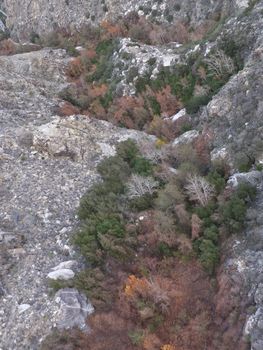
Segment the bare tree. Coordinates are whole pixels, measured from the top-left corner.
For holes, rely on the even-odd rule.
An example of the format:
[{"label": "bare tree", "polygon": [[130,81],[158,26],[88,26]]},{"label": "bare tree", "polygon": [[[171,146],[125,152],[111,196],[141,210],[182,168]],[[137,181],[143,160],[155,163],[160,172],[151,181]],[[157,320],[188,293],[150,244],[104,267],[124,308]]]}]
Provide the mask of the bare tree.
[{"label": "bare tree", "polygon": [[167,290],[163,287],[168,287],[163,284],[162,286],[157,279],[153,279],[151,278],[147,280],[148,290],[148,295],[153,302],[159,307],[161,312],[163,313],[167,313],[169,309],[170,303],[170,299]]},{"label": "bare tree", "polygon": [[145,194],[150,193],[148,194],[153,194],[155,190],[158,186],[158,182],[153,179],[154,178],[148,177],[144,177],[139,175],[133,174],[130,180],[127,185],[128,189],[128,197],[131,198],[139,197]]},{"label": "bare tree", "polygon": [[222,50],[217,50],[214,54],[210,55],[211,56],[207,58],[203,61],[207,64],[208,68],[212,74],[216,77],[220,79],[232,75],[235,70],[235,66],[233,61],[231,57],[227,56]]},{"label": "bare tree", "polygon": [[214,186],[212,185],[204,178],[200,176],[196,175],[190,175],[188,178],[187,184],[185,187],[187,193],[191,201],[196,201],[203,206],[206,206],[213,196],[214,196],[215,192]]}]

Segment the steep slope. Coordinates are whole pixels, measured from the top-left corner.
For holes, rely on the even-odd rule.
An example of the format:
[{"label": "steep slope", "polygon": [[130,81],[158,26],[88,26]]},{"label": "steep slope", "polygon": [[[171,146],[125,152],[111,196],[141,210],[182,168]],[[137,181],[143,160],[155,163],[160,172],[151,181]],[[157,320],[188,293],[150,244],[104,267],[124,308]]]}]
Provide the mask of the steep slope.
[{"label": "steep slope", "polygon": [[[69,243],[70,232],[76,223],[75,212],[80,197],[97,177],[94,167],[100,158],[113,152],[113,146],[117,140],[129,137],[137,137],[139,133],[116,128],[106,122],[94,121],[82,116],[65,119],[54,116],[55,108],[59,102],[54,96],[66,85],[63,70],[68,60],[63,50],[44,50],[36,52],[0,58],[0,164],[1,168],[0,187],[1,198],[0,219],[0,259],[1,263],[0,282],[0,349],[36,349],[43,336],[47,335],[55,324],[65,327],[76,325],[85,326],[85,316],[91,311],[91,307],[76,290],[71,290],[72,295],[62,294],[56,298],[48,294],[47,274],[53,270],[58,272],[70,266],[76,271],[79,263],[75,260],[75,254]],[[64,261],[70,261],[59,267],[55,270],[56,265]],[[68,269],[69,273],[73,274],[72,270]]]},{"label": "steep slope", "polygon": [[[74,273],[81,269],[81,262],[70,245],[70,236],[77,223],[74,213],[80,198],[88,187],[98,178],[94,169],[101,157],[114,153],[113,147],[116,142],[129,137],[140,138],[144,134],[114,127],[108,123],[78,115],[62,118],[55,115],[60,102],[56,97],[67,84],[64,75],[65,68],[69,61],[64,50],[45,50],[37,52],[0,58],[0,163],[1,167],[0,184],[1,203],[0,214],[0,261],[3,268],[0,275],[0,348],[5,350],[14,349],[37,349],[41,340],[49,333],[52,326],[68,328],[75,325],[85,328],[85,318],[93,308],[83,296],[74,289],[74,305],[78,311],[76,315],[68,314],[67,301],[60,293],[56,298],[49,296],[47,276],[58,264],[67,262],[61,267],[69,266],[67,273]],[[192,117],[191,121],[197,131],[193,131],[195,135],[208,133],[211,137],[213,159],[224,159],[231,165],[232,173],[244,165],[250,167],[263,162],[262,84],[263,68],[263,1],[253,1],[245,12],[227,20],[218,38],[194,47],[191,52],[210,50],[219,40],[227,38],[238,43],[238,53],[244,62],[238,73],[233,75],[208,104]],[[223,335],[223,341],[214,339],[207,349],[223,349],[222,344],[238,343],[244,335],[250,340],[252,350],[263,349],[262,326],[263,321],[262,238],[262,172],[244,174],[258,189],[257,200],[248,213],[246,230],[224,242],[221,265],[217,272],[218,291],[214,299],[215,313],[214,321]],[[0,5],[8,14],[7,23],[13,37],[24,41],[36,34],[42,35],[60,28],[78,28],[89,23],[96,23],[105,18],[111,19],[132,10],[151,16],[154,10],[156,18],[166,23],[188,20],[188,25],[194,28],[206,21],[238,13],[248,5],[248,1],[195,1],[186,1],[179,6],[179,1],[150,2],[124,1],[97,2],[93,1],[23,1],[23,7],[17,0],[2,0]],[[187,49],[180,57],[181,50],[176,44],[166,47],[131,43],[127,38],[121,40],[121,48],[114,56],[118,76],[125,77],[132,64],[139,71],[154,55],[156,67],[182,60],[188,55]],[[133,84],[127,86],[123,85],[129,93],[134,91]]]}]

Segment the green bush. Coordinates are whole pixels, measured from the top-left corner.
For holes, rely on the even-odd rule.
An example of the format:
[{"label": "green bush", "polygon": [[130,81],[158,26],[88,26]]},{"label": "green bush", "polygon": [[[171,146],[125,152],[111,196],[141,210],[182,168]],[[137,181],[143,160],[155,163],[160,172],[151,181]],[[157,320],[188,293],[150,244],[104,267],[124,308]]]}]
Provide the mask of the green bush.
[{"label": "green bush", "polygon": [[135,198],[130,200],[130,208],[139,212],[142,211],[152,208],[154,203],[154,196],[148,193],[140,197]]},{"label": "green bush", "polygon": [[106,109],[110,106],[113,101],[113,95],[112,90],[108,90],[105,95],[100,97],[100,102],[102,106]]},{"label": "green bush", "polygon": [[218,194],[224,190],[226,182],[224,177],[216,170],[212,170],[207,176],[207,180],[214,186]]},{"label": "green bush", "polygon": [[226,227],[230,233],[234,233],[240,231],[243,227],[245,221],[245,217],[248,203],[255,198],[256,194],[256,188],[248,184],[244,183],[239,185],[235,192],[229,200],[222,204],[220,209],[222,222]]},{"label": "green bush", "polygon": [[102,56],[100,55],[106,56],[111,55],[113,52],[116,46],[116,42],[114,40],[110,39],[108,40],[104,40],[99,42],[96,48],[96,51],[97,55]]},{"label": "green bush", "polygon": [[130,331],[128,334],[129,337],[133,345],[138,346],[140,346],[143,342],[144,336],[144,332],[141,330],[133,330],[135,331]]},{"label": "green bush", "polygon": [[82,271],[78,273],[74,279],[74,286],[79,290],[85,293],[87,296],[95,306],[99,306],[102,304],[110,304],[113,298],[112,291],[105,289],[104,283],[105,279],[105,274],[98,268],[94,268],[88,269]]},{"label": "green bush", "polygon": [[127,162],[131,167],[132,165],[139,154],[139,150],[136,144],[132,139],[128,139],[128,140],[121,142],[117,145],[116,149],[117,155],[123,159],[123,161]]},{"label": "green bush", "polygon": [[212,240],[206,239],[201,239],[201,241],[199,247],[199,258],[202,264],[205,269],[209,274],[213,274],[216,266],[219,262],[219,248],[214,244]]},{"label": "green bush", "polygon": [[119,157],[120,158],[130,166],[132,172],[138,173],[139,174],[143,176],[148,176],[153,174],[153,165],[150,161],[145,158],[141,156],[137,145],[136,145],[135,141],[129,139],[127,140],[122,142],[118,144],[116,148],[118,158]]},{"label": "green bush", "polygon": [[185,106],[187,113],[191,114],[196,113],[197,113],[200,107],[209,104],[207,103],[211,100],[211,96],[209,95],[202,95],[200,96],[194,96],[188,100],[188,101]]},{"label": "green bush", "polygon": [[214,244],[217,244],[218,242],[219,237],[217,236],[219,235],[219,231],[216,225],[212,225],[208,227],[204,230],[204,231],[203,235],[205,239],[211,240]]},{"label": "green bush", "polygon": [[247,202],[254,200],[256,195],[256,188],[253,186],[247,183],[241,183],[238,187],[235,194],[238,198],[245,200]]},{"label": "green bush", "polygon": [[161,113],[161,107],[159,103],[158,102],[155,97],[152,96],[150,97],[149,98],[150,105],[154,115],[160,115]]},{"label": "green bush", "polygon": [[184,203],[184,196],[181,191],[176,182],[171,181],[162,189],[158,192],[158,196],[155,201],[155,204],[158,209],[163,211],[165,212],[169,212],[173,213],[175,209],[175,206]]},{"label": "green bush", "polygon": [[256,163],[256,170],[259,171],[263,171],[263,164],[262,163],[258,163],[257,165]]},{"label": "green bush", "polygon": [[169,257],[173,256],[173,252],[172,248],[168,246],[168,244],[164,242],[160,242],[157,246],[156,253],[162,257]]},{"label": "green bush", "polygon": [[109,214],[98,213],[96,216],[90,217],[86,220],[79,232],[76,235],[74,240],[75,244],[79,246],[81,252],[87,259],[91,263],[96,265],[103,261],[104,254],[115,256],[116,250],[119,244],[119,239],[124,237],[125,233],[124,225],[119,215],[107,213]]},{"label": "green bush", "polygon": [[227,56],[231,57],[234,61],[237,70],[239,70],[243,69],[244,63],[244,61],[242,57],[242,49],[246,48],[247,43],[245,42],[243,38],[235,39],[231,37],[226,36],[222,41],[219,48],[223,50],[226,54]]},{"label": "green bush", "polygon": [[238,153],[237,152],[235,159],[235,165],[238,169],[239,172],[248,172],[251,168],[255,161],[254,157],[251,155],[244,153],[240,153],[242,152]]},{"label": "green bush", "polygon": [[99,235],[100,234],[105,234],[107,233],[120,238],[123,237],[124,237],[125,231],[124,226],[119,217],[115,216],[111,216],[104,218],[104,219],[97,223],[96,229]]},{"label": "green bush", "polygon": [[194,212],[199,216],[199,218],[203,220],[210,217],[213,214],[217,207],[216,204],[212,203],[211,203],[204,207],[198,207],[194,208]]},{"label": "green bush", "polygon": [[114,182],[118,181],[122,183],[127,180],[131,173],[130,167],[129,166],[121,157],[117,156],[111,156],[101,161],[97,168],[98,171],[104,181],[107,181]]},{"label": "green bush", "polygon": [[[118,207],[117,200],[119,196],[115,194],[119,192],[119,185],[123,190],[122,184],[116,183],[115,189],[112,182],[111,183],[107,183],[97,184],[95,185],[81,198],[80,203],[78,210],[78,215],[81,220],[84,220],[92,216],[97,215],[101,213],[107,213],[118,212],[119,208]],[[114,193],[111,191],[117,191]]]},{"label": "green bush", "polygon": [[144,76],[139,76],[137,80],[136,81],[135,86],[136,90],[136,94],[139,94],[146,90],[146,86],[149,85],[150,85],[150,77],[146,75]]},{"label": "green bush", "polygon": [[242,228],[244,223],[246,211],[246,204],[244,200],[235,196],[221,206],[221,208],[222,222],[226,227],[230,233],[234,233],[240,231]]},{"label": "green bush", "polygon": [[131,164],[132,170],[136,173],[143,176],[149,176],[153,174],[153,167],[154,169],[152,162],[147,159],[143,157],[137,156]]}]

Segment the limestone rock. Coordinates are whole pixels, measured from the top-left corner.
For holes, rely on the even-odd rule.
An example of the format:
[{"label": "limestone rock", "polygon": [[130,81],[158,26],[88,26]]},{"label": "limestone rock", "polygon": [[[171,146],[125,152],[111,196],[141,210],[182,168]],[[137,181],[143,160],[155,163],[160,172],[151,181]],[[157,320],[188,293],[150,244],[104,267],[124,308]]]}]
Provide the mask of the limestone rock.
[{"label": "limestone rock", "polygon": [[178,137],[173,141],[173,146],[175,146],[183,144],[187,144],[192,142],[198,137],[199,133],[197,130],[191,130],[184,133]]},{"label": "limestone rock", "polygon": [[87,316],[93,313],[94,309],[84,294],[80,293],[75,289],[71,288],[66,288],[58,291],[55,296],[57,303],[60,303],[59,318],[57,324],[58,329],[68,329],[76,327],[80,328],[82,330],[87,330],[88,328],[86,322]]},{"label": "limestone rock", "polygon": [[26,304],[20,304],[18,307],[18,313],[21,314],[28,310],[31,306],[32,305]]},{"label": "limestone rock", "polygon": [[53,268],[51,269],[54,271],[64,269],[70,269],[75,265],[77,264],[77,261],[73,260],[68,260],[70,261],[65,261],[61,263]]},{"label": "limestone rock", "polygon": [[233,187],[235,187],[242,183],[247,183],[253,186],[258,186],[261,182],[263,178],[263,172],[259,171],[249,171],[251,172],[243,173],[237,173],[231,176],[228,181],[228,184],[232,186]]},{"label": "limestone rock", "polygon": [[75,274],[72,270],[67,268],[62,268],[64,269],[58,269],[54,271],[49,273],[47,276],[49,279],[56,280],[68,280],[74,277],[75,275]]}]

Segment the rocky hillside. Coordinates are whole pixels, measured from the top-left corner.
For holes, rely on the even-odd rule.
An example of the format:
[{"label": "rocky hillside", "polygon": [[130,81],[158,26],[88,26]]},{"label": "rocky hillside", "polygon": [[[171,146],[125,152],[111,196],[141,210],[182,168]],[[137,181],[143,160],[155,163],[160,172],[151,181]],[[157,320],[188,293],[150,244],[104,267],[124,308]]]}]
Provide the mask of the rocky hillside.
[{"label": "rocky hillside", "polygon": [[[37,349],[64,349],[63,338],[67,341],[68,349],[88,349],[113,350],[131,349],[158,350],[198,350],[202,347],[211,350],[263,350],[263,279],[262,274],[263,246],[261,209],[263,205],[263,124],[262,120],[263,64],[263,1],[229,0],[165,1],[58,1],[0,0],[0,40],[9,36],[13,39],[0,41],[0,52],[8,54],[0,57],[0,265],[0,350]],[[105,283],[95,294],[111,295],[111,307],[97,305],[98,296],[90,293],[90,283],[96,283],[87,274],[82,285],[74,282],[86,267],[92,265],[95,272],[102,267],[92,262],[89,248],[79,244],[82,254],[73,245],[72,238],[80,222],[76,212],[80,199],[99,179],[96,167],[105,157],[114,156],[117,143],[130,138],[143,145],[139,168],[152,162],[159,189],[154,202],[139,211],[128,213],[124,194],[120,195],[126,232],[139,231],[136,245],[133,236],[125,244],[134,251],[136,258],[129,264],[119,262],[115,255],[104,255],[103,279]],[[224,176],[212,184],[220,187],[214,200],[214,212],[209,219],[187,198],[186,179],[193,170],[207,181],[218,163],[224,164]],[[243,183],[257,187],[256,199],[252,203],[246,195],[244,202],[249,203],[245,223],[229,234],[220,216],[231,193]],[[149,235],[156,232],[155,219],[164,210],[156,204],[158,197],[174,190],[174,178],[186,191],[175,195],[176,207],[172,229],[183,234],[174,241],[169,233],[166,238]],[[167,288],[164,299],[171,312],[163,313],[141,294],[135,302],[126,303],[123,296],[136,282],[140,286],[152,283],[149,273]],[[205,260],[195,242],[204,240],[206,220],[218,226],[218,237],[214,238],[216,255],[213,262]],[[60,331],[79,328],[84,333],[63,333],[61,337],[54,333],[45,344],[44,339],[55,329]],[[170,208],[165,211],[166,226],[157,225],[163,236],[171,217]],[[112,242],[98,241],[100,255]],[[229,222],[242,211],[235,206]],[[157,185],[148,178],[153,190]],[[168,299],[177,301],[170,306]],[[244,218],[235,218],[239,224]],[[25,44],[32,40],[36,45]]]},{"label": "rocky hillside", "polygon": [[1,263],[0,286],[1,302],[0,311],[0,343],[2,349],[35,349],[43,336],[48,334],[52,326],[60,324],[65,328],[78,325],[85,328],[85,317],[90,312],[91,308],[86,299],[73,290],[69,296],[66,293],[55,299],[48,296],[48,274],[53,272],[55,278],[61,274],[71,277],[80,267],[69,243],[69,236],[76,223],[75,212],[79,199],[97,176],[94,168],[100,157],[113,153],[113,146],[117,141],[130,137],[137,137],[139,133],[115,128],[106,122],[94,121],[82,116],[76,116],[66,120],[55,117],[55,110],[59,102],[54,96],[66,85],[63,71],[68,60],[63,50],[57,51],[49,49],[10,57],[1,57],[0,89],[1,89],[0,131],[1,193],[0,259]]},{"label": "rocky hillside", "polygon": [[70,0],[60,1],[53,0],[48,2],[44,0],[33,1],[27,0],[22,2],[14,0],[2,0],[2,9],[7,13],[7,26],[10,28],[12,36],[21,40],[28,39],[33,32],[42,35],[57,28],[79,28],[84,24],[91,23],[96,24],[105,18],[117,18],[131,11],[135,11],[142,15],[155,18],[163,22],[170,23],[180,20],[186,20],[195,27],[206,21],[226,16],[245,7],[248,3],[248,0],[200,0],[193,2],[189,0],[182,2],[175,0],[170,0],[158,1],[146,0],[140,3],[136,0],[128,1],[111,0],[103,1]]}]

